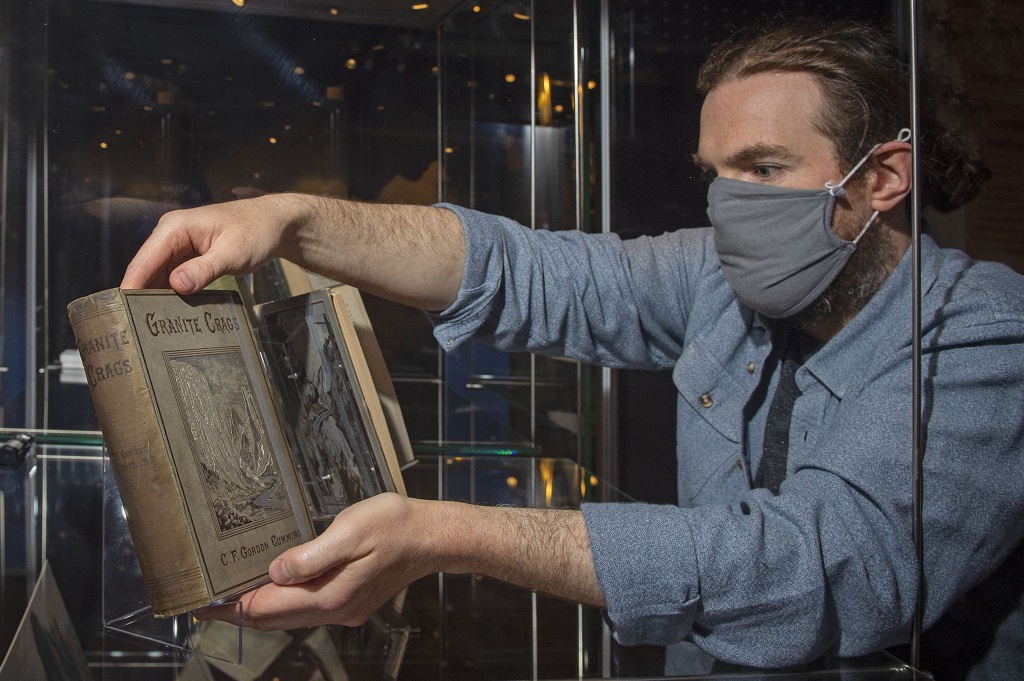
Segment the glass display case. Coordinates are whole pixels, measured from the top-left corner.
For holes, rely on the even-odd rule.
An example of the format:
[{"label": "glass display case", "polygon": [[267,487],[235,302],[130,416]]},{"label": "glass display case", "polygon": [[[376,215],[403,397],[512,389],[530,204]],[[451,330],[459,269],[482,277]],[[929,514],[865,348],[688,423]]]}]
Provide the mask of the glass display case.
[{"label": "glass display case", "polygon": [[[122,602],[134,589],[142,593],[136,566],[132,571],[130,546],[112,563],[110,534],[118,528],[116,492],[99,445],[35,443],[21,467],[3,471],[0,510],[5,518],[1,545],[24,556],[29,571],[4,569],[0,576],[3,613],[20,613],[28,602],[36,578],[46,565],[52,574],[92,678],[108,680],[217,678],[221,679],[440,679],[463,680],[614,678],[660,677],[658,653],[650,649],[628,649],[609,641],[600,611],[474,575],[436,575],[419,580],[360,628],[320,627],[282,632],[259,632],[232,627],[205,629],[187,617],[156,622],[163,629],[105,625],[112,596]],[[452,454],[429,458],[407,471],[406,480],[411,495],[465,502],[551,508],[574,508],[606,484],[565,458],[470,456]],[[893,657],[879,655],[857,660],[832,661],[846,678],[868,681],[907,681],[924,678]],[[767,680],[821,678],[821,669],[761,672]],[[714,678],[750,678],[756,670],[732,668]],[[4,616],[2,635],[9,641],[21,618]],[[619,490],[608,489],[603,496],[627,501]]]},{"label": "glass display case", "polygon": [[[0,647],[11,641],[35,579],[47,562],[55,575],[93,674],[99,678],[177,678],[184,662],[180,654],[116,636],[101,623],[103,465],[101,440],[65,312],[70,300],[118,284],[131,257],[166,211],[271,192],[291,191],[366,201],[430,204],[446,201],[513,218],[529,228],[617,233],[624,239],[705,223],[705,188],[689,160],[696,146],[700,102],[690,83],[709,46],[734,28],[781,15],[867,18],[906,31],[907,7],[891,0],[839,4],[806,0],[729,0],[714,3],[613,0],[480,1],[262,0],[3,0],[0,17],[0,431],[39,436],[28,464],[0,472]],[[566,359],[503,353],[473,340],[450,353],[440,349],[423,314],[368,295],[364,299],[392,376],[418,463],[406,472],[410,494],[427,498],[538,506],[578,505],[582,499],[676,503],[675,389],[669,373],[597,370]],[[385,619],[358,630],[325,632],[350,679],[388,677],[399,655],[402,679],[653,678],[663,661],[658,650],[615,646],[598,611],[478,577],[441,575],[416,582],[404,597],[404,624]],[[1021,146],[1020,13],[1013,0],[995,0],[981,13],[925,3],[924,48],[952,50],[975,102],[974,126],[995,177],[980,199],[949,216],[926,216],[937,241],[1024,270],[1024,240],[1015,225],[1022,170],[1015,157]],[[919,675],[894,658],[882,656],[858,662],[831,661],[830,674],[867,679],[904,679]],[[289,668],[278,678],[332,678],[304,635],[287,642]],[[717,677],[805,678],[799,669],[773,673],[723,668]]]}]

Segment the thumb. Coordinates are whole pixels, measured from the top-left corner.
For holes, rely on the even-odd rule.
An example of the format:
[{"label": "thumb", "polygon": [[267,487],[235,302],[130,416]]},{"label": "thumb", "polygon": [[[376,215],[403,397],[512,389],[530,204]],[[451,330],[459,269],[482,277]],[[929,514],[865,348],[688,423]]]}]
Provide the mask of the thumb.
[{"label": "thumb", "polygon": [[348,561],[349,557],[342,555],[342,548],[334,539],[329,527],[325,533],[304,544],[289,549],[276,558],[270,565],[268,570],[271,578],[275,583],[282,585],[303,583],[315,579],[335,566]]},{"label": "thumb", "polygon": [[197,292],[203,289],[221,276],[228,273],[228,264],[218,257],[216,252],[211,250],[205,254],[191,259],[183,263],[171,272],[168,281],[171,287],[180,294],[185,295]]}]

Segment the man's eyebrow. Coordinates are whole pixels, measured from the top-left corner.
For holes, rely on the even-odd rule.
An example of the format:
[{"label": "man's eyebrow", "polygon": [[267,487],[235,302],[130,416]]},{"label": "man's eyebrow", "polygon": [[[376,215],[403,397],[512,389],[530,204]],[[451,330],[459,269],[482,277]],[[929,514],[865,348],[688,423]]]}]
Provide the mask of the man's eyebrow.
[{"label": "man's eyebrow", "polygon": [[[799,158],[788,147],[770,144],[754,144],[738,151],[725,158],[723,167],[738,167],[747,165],[753,162],[769,158],[782,161],[789,161]],[[697,166],[703,168],[711,168],[715,167],[698,153],[694,153],[691,158]]]}]

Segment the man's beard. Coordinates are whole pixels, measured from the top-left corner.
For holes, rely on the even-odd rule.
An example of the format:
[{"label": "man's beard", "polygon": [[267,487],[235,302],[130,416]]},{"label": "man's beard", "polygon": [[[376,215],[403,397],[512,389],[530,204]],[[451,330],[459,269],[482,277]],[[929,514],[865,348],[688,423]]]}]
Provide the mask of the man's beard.
[{"label": "man's beard", "polygon": [[849,260],[837,277],[821,295],[806,308],[793,316],[792,321],[798,326],[829,317],[850,321],[884,284],[896,263],[892,262],[894,250],[888,227],[875,221],[863,235]]}]

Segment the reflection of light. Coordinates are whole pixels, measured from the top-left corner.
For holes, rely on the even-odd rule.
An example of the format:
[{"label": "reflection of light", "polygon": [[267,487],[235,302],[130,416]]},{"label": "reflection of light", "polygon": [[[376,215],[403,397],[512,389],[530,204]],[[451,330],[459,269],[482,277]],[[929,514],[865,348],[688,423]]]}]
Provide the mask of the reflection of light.
[{"label": "reflection of light", "polygon": [[554,107],[554,111],[557,113],[562,113],[564,110],[564,106],[560,104],[559,104]]},{"label": "reflection of light", "polygon": [[296,75],[302,75],[306,72],[304,68],[300,66],[295,66],[292,72]]},{"label": "reflection of light", "polygon": [[592,475],[590,478],[590,483],[592,487],[596,487],[599,483],[599,479],[595,476]]},{"label": "reflection of light", "polygon": [[538,94],[537,103],[539,115],[539,123],[543,126],[547,126],[551,124],[552,118],[551,81],[549,73],[543,73],[541,79],[540,86],[540,90]]},{"label": "reflection of light", "polygon": [[334,7],[330,8],[329,12],[332,16],[336,16],[340,13],[339,12],[338,8]]},{"label": "reflection of light", "polygon": [[597,85],[596,81],[590,80],[587,84],[587,89],[592,90],[596,89]]},{"label": "reflection of light", "polygon": [[142,107],[144,111],[151,112],[153,111],[153,107],[148,105]]},{"label": "reflection of light", "polygon": [[253,175],[254,179],[260,179],[261,175],[262,174],[258,172],[254,172]]},{"label": "reflection of light", "polygon": [[417,4],[413,4],[411,8],[414,10],[424,10],[428,8],[430,4],[426,3],[415,3]]},{"label": "reflection of light", "polygon": [[431,67],[431,71],[432,75],[437,75],[439,72],[439,67],[435,65]]},{"label": "reflection of light", "polygon": [[529,21],[530,17],[528,14],[520,12],[514,12],[513,17],[520,20]]},{"label": "reflection of light", "polygon": [[541,479],[544,484],[545,506],[551,506],[553,495],[554,459],[544,459],[539,462],[539,474]]},{"label": "reflection of light", "polygon": [[288,124],[287,124],[283,126],[284,130],[289,131],[292,129],[292,125]]},{"label": "reflection of light", "polygon": [[136,74],[134,72],[128,71],[124,73],[124,79],[130,81],[135,79],[136,78]]},{"label": "reflection of light", "polygon": [[511,73],[505,75],[504,80],[508,83],[514,83],[516,79],[515,75]]},{"label": "reflection of light", "polygon": [[169,65],[173,63],[171,58],[161,58],[159,62],[163,65]]},{"label": "reflection of light", "polygon": [[119,130],[115,130],[115,135],[119,135],[118,136],[123,134],[122,131],[123,130],[117,129]]},{"label": "reflection of light", "polygon": [[481,7],[479,5],[475,5],[472,9],[472,10],[474,13],[478,13],[481,11]]},{"label": "reflection of light", "polygon": [[105,142],[101,142],[99,146],[103,149],[107,149],[108,148],[108,144]]},{"label": "reflection of light", "polygon": [[348,58],[345,63],[345,67],[349,70],[355,70],[357,66],[357,61],[353,58]]},{"label": "reflection of light", "polygon": [[245,1],[246,0],[232,0],[233,4],[239,7],[244,7]]},{"label": "reflection of light", "polygon": [[276,144],[278,140],[274,137],[270,137],[269,140],[268,140],[270,144]]},{"label": "reflection of light", "polygon": [[506,481],[508,486],[513,489],[518,486],[518,482],[517,478],[513,476],[509,476]]},{"label": "reflection of light", "polygon": [[454,152],[454,149],[451,147],[445,147],[444,151],[445,151],[446,154],[450,154]]}]

